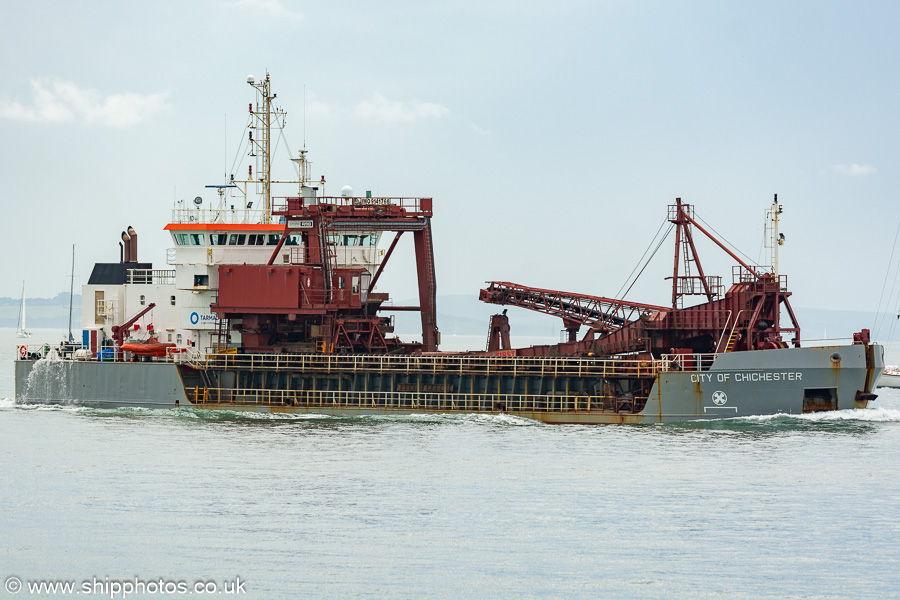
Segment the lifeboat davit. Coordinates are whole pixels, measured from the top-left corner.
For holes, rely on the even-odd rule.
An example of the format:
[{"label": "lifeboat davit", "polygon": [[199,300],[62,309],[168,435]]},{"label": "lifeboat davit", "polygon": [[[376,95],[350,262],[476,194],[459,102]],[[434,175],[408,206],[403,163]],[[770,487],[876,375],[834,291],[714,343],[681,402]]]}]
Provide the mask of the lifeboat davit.
[{"label": "lifeboat davit", "polygon": [[172,343],[161,343],[156,338],[151,336],[146,340],[135,342],[129,342],[122,345],[121,350],[130,352],[139,356],[151,356],[162,357],[166,356],[169,348],[174,348],[177,346]]}]

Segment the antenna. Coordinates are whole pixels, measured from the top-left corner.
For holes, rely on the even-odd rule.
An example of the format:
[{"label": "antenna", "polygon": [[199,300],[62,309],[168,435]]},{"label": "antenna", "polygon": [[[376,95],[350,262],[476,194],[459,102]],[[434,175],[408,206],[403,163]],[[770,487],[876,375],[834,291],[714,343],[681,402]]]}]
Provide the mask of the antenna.
[{"label": "antenna", "polygon": [[783,206],[779,204],[777,195],[775,193],[773,203],[767,212],[771,223],[769,230],[769,239],[767,244],[770,248],[773,273],[777,283],[779,275],[778,254],[779,246],[783,245],[785,241],[784,235],[778,232],[778,226],[779,216],[783,211]]},{"label": "antenna", "polygon": [[72,265],[70,279],[70,302],[69,311],[68,334],[68,342],[74,342],[74,339],[72,331],[72,322],[73,302],[74,280],[75,252],[75,244],[73,244],[72,255]]},{"label": "antenna", "polygon": [[228,155],[227,148],[227,138],[228,134],[227,123],[227,113],[225,113],[224,118],[224,130],[223,141],[224,161],[223,165],[225,169],[223,173],[225,181],[227,181],[228,177],[228,164],[227,159]]},{"label": "antenna", "polygon": [[306,88],[304,84],[303,89],[303,148],[306,149]]}]

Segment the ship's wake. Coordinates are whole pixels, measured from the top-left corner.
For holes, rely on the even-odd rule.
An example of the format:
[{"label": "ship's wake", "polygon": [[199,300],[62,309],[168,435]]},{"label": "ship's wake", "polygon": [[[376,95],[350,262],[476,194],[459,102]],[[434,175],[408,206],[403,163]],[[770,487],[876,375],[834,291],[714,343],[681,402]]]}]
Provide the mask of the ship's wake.
[{"label": "ship's wake", "polygon": [[811,422],[839,422],[843,421],[860,422],[900,422],[900,410],[880,407],[878,408],[854,409],[834,411],[827,411],[794,415],[783,414],[737,417],[729,420],[757,421],[761,422],[787,419]]}]

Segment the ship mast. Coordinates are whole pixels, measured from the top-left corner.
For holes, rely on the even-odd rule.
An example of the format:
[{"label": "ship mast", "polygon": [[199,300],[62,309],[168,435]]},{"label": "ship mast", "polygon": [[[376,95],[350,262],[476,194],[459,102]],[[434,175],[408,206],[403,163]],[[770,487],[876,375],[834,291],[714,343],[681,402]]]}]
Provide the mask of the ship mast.
[{"label": "ship mast", "polygon": [[778,281],[779,274],[778,259],[778,255],[779,247],[784,244],[785,239],[784,235],[779,233],[778,226],[779,215],[783,212],[783,207],[778,202],[777,195],[775,193],[773,203],[767,211],[768,216],[771,224],[767,246],[770,248],[773,273],[775,280]]},{"label": "ship mast", "polygon": [[69,311],[68,334],[68,341],[73,343],[74,339],[72,332],[72,318],[73,304],[74,282],[75,249],[75,245],[73,243],[72,258],[72,267],[70,279],[70,302]]},{"label": "ship mast", "polygon": [[249,135],[250,147],[250,156],[257,157],[258,175],[254,180],[252,164],[248,169],[248,176],[247,183],[254,182],[262,185],[263,207],[263,214],[262,219],[264,223],[270,223],[272,206],[271,197],[271,133],[273,128],[284,129],[286,112],[271,103],[278,96],[271,93],[270,75],[266,73],[265,78],[257,83],[252,75],[248,76],[247,83],[257,89],[257,100],[255,106],[250,103],[249,108],[251,119]]}]

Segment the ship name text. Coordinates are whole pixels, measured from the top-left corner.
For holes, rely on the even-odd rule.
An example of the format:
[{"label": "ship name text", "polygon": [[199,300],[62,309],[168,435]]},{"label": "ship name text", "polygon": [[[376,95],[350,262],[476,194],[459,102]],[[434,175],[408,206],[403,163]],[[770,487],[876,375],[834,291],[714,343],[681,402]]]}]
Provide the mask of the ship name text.
[{"label": "ship name text", "polygon": [[352,203],[356,206],[384,205],[388,205],[391,203],[389,198],[376,198],[354,198]]},{"label": "ship name text", "polygon": [[748,382],[791,381],[802,381],[802,372],[759,372],[754,371],[750,372],[720,373],[691,373],[691,383],[714,382],[712,381],[723,382],[732,381],[736,383]]}]

